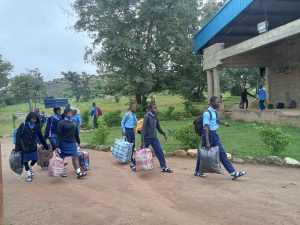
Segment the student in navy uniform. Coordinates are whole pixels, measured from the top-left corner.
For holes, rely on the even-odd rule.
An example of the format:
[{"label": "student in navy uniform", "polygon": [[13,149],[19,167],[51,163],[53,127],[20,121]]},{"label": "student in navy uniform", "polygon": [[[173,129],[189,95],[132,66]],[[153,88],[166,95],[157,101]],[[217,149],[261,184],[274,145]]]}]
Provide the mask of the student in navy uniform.
[{"label": "student in navy uniform", "polygon": [[122,135],[126,137],[126,138],[129,143],[133,143],[133,146],[131,158],[131,164],[130,166],[133,171],[136,171],[135,161],[133,157],[134,150],[135,146],[135,128],[137,125],[137,119],[135,114],[137,109],[136,104],[131,104],[130,107],[130,111],[126,113],[125,114],[122,119],[121,123]]},{"label": "student in navy uniform", "polygon": [[[243,171],[239,172],[235,170],[235,169],[228,158],[227,157],[226,153],[220,141],[217,131],[219,127],[219,124],[224,125],[229,128],[229,124],[225,122],[225,123],[221,121],[218,117],[217,109],[218,110],[220,106],[220,98],[213,95],[210,99],[210,106],[208,109],[211,113],[211,117],[209,112],[208,111],[204,112],[203,117],[203,121],[204,131],[202,135],[202,147],[210,148],[213,147],[218,146],[219,150],[220,160],[224,167],[228,172],[233,180],[234,180],[247,174]],[[206,177],[206,175],[202,173],[200,172],[202,171],[197,171],[194,175],[201,177]],[[200,163],[199,161],[199,165],[200,167]]]},{"label": "student in navy uniform", "polygon": [[53,110],[54,114],[47,120],[47,123],[45,131],[45,139],[49,138],[53,150],[57,149],[56,148],[57,136],[57,130],[59,121],[62,119],[61,112],[61,108],[59,107],[55,107]]},{"label": "student in navy uniform", "polygon": [[98,118],[98,106],[97,108],[96,103],[92,103],[92,108],[90,114],[93,118],[93,127],[94,129],[98,128],[98,120],[97,122]]},{"label": "student in navy uniform", "polygon": [[167,140],[167,137],[165,133],[162,129],[159,122],[157,115],[157,106],[155,103],[151,103],[149,107],[149,111],[145,116],[143,121],[143,125],[141,134],[141,138],[142,146],[147,148],[151,145],[152,146],[159,161],[161,168],[161,172],[173,173],[173,169],[167,167],[164,154],[159,140],[157,137],[157,131],[164,136],[165,140]]},{"label": "student in navy uniform", "polygon": [[[72,121],[73,113],[72,109],[67,107],[64,111],[65,118],[59,122],[57,132],[57,147],[56,149],[60,156],[60,157],[64,159],[66,157],[72,157],[73,166],[76,171],[77,175],[77,179],[83,178],[86,174],[85,172],[81,172],[80,169],[78,156],[77,151],[77,143],[79,147],[80,146],[80,142],[79,133],[75,123]],[[68,176],[66,172],[65,171],[62,175],[64,177]]]},{"label": "student in navy uniform", "polygon": [[[27,117],[24,124],[23,122],[19,127],[16,136],[16,145],[15,147],[16,151],[22,151],[22,161],[28,174],[27,181],[27,182],[31,182],[33,180],[33,176],[35,176],[35,174],[32,168],[36,163],[38,159],[37,146],[37,138],[39,138],[40,142],[43,144],[44,148],[48,150],[49,148],[41,132],[40,123],[39,117],[37,113],[33,112],[30,112]],[[29,164],[30,161],[30,166]]]}]

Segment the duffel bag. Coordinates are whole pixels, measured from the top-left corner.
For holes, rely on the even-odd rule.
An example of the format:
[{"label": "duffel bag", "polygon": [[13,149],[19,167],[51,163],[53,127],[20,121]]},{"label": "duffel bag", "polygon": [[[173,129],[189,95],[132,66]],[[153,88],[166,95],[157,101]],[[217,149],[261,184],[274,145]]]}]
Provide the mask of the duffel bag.
[{"label": "duffel bag", "polygon": [[124,136],[122,139],[117,139],[115,140],[113,148],[112,153],[113,158],[117,159],[119,161],[124,163],[129,162],[131,161],[131,157],[133,145],[133,143],[129,143]]}]

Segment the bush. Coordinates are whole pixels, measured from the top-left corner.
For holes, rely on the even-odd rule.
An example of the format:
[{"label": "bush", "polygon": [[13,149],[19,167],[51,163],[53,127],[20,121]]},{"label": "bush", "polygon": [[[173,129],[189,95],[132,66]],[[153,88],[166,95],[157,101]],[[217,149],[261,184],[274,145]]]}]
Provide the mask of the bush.
[{"label": "bush", "polygon": [[82,127],[84,128],[88,128],[89,124],[90,115],[90,111],[84,111],[82,115]]},{"label": "bush", "polygon": [[267,127],[262,127],[258,128],[258,134],[260,139],[266,147],[268,147],[272,154],[277,155],[283,151],[284,151],[290,141],[289,139],[289,135],[283,133],[281,129],[277,127],[265,126]]},{"label": "bush", "polygon": [[172,105],[170,105],[167,110],[163,112],[159,112],[158,115],[160,120],[163,121],[174,120],[176,117],[174,113],[173,113],[175,109],[176,108]]},{"label": "bush", "polygon": [[99,126],[94,133],[93,139],[92,140],[93,144],[100,145],[105,145],[107,141],[108,137],[109,136],[111,132],[109,128],[105,126]]},{"label": "bush", "polygon": [[193,124],[189,125],[187,125],[181,128],[177,128],[174,134],[175,139],[181,142],[182,143],[184,148],[187,149],[193,148],[194,149],[199,147],[200,141],[200,137],[195,133]]},{"label": "bush", "polygon": [[120,110],[116,111],[110,112],[104,115],[103,117],[103,121],[106,126],[111,127],[120,126],[121,120],[122,120],[121,115],[121,111]]},{"label": "bush", "polygon": [[187,115],[190,116],[199,116],[201,113],[201,111],[197,108],[193,106],[192,102],[188,101],[185,101],[184,104],[184,109]]}]

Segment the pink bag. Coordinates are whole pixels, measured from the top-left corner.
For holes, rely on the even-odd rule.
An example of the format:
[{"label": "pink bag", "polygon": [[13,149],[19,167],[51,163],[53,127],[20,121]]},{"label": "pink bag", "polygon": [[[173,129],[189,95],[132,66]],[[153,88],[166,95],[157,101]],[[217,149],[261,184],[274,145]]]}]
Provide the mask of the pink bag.
[{"label": "pink bag", "polygon": [[136,171],[145,171],[153,169],[153,160],[152,153],[151,149],[150,149],[145,148],[140,150],[135,153],[136,169]]},{"label": "pink bag", "polygon": [[64,171],[64,160],[57,155],[59,154],[54,153],[53,157],[49,160],[48,175],[51,177],[56,177],[61,176]]}]

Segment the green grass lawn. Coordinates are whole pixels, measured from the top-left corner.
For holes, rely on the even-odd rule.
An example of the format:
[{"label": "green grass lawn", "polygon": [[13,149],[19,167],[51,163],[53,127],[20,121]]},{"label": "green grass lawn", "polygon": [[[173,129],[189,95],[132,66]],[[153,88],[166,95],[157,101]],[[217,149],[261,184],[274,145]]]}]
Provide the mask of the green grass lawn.
[{"label": "green grass lawn", "polygon": [[[266,147],[263,146],[258,137],[256,127],[261,125],[260,124],[238,121],[227,120],[231,124],[230,128],[221,127],[219,132],[224,148],[229,152],[239,157],[243,157],[249,155],[257,157],[262,157],[272,154],[267,151]],[[9,106],[0,108],[0,135],[12,135],[13,131],[12,114],[22,113],[27,114],[28,110],[28,104],[21,104],[19,105]],[[286,151],[281,154],[282,157],[288,156],[300,160],[300,139],[298,138],[300,135],[300,128],[297,128],[289,126],[281,126],[284,132],[285,133],[290,135],[291,141]],[[156,101],[160,111],[165,111],[171,105],[175,106],[175,112],[179,113],[183,113],[184,111],[183,99],[179,96],[165,95],[156,95]],[[111,111],[120,110],[124,113],[127,111],[128,105],[128,98],[123,97],[118,104],[111,100],[97,99],[95,101],[103,110],[104,114]],[[163,149],[169,152],[185,148],[174,137],[170,136],[167,142],[165,141],[162,136],[159,136]],[[162,121],[161,124],[164,130],[168,133],[168,130],[172,130],[192,123],[192,118],[184,120],[176,121]],[[111,133],[106,144],[112,145],[115,138],[121,138],[121,133],[120,128],[112,128]],[[223,94],[223,101],[228,109],[231,105],[239,102],[239,97],[231,97],[227,94]],[[80,103],[71,102],[71,105],[80,109],[81,113],[86,110],[90,110],[90,108],[92,101],[88,102],[78,102]],[[93,132],[89,133],[81,133],[82,142],[92,143]],[[193,104],[202,111],[207,105],[205,102],[200,104]],[[140,135],[137,134],[137,146],[140,146]],[[45,110],[48,115],[52,114],[51,109]],[[23,120],[19,119],[16,124],[19,125]],[[42,104],[39,108],[43,109]]]}]

